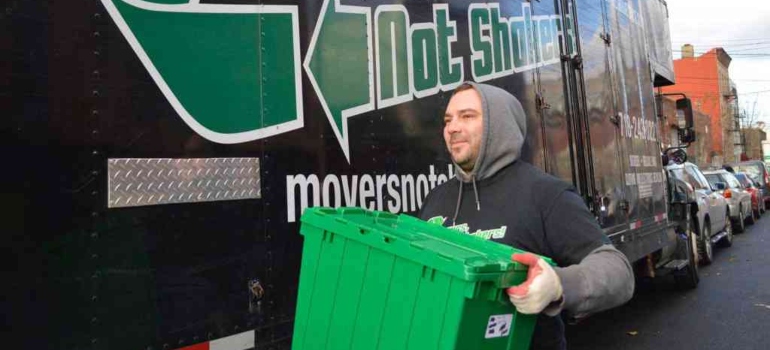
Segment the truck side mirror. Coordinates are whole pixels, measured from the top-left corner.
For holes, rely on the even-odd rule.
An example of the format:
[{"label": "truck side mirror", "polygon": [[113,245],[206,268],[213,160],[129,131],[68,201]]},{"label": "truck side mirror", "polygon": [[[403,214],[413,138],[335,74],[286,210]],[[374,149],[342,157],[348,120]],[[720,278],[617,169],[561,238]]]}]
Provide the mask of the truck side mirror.
[{"label": "truck side mirror", "polygon": [[690,143],[696,141],[694,126],[694,120],[691,100],[688,98],[683,98],[676,101],[677,121],[679,132],[680,143]]},{"label": "truck side mirror", "polygon": [[715,186],[716,190],[721,191],[721,190],[725,190],[727,188],[727,184],[723,182],[718,182],[714,184],[716,185]]}]

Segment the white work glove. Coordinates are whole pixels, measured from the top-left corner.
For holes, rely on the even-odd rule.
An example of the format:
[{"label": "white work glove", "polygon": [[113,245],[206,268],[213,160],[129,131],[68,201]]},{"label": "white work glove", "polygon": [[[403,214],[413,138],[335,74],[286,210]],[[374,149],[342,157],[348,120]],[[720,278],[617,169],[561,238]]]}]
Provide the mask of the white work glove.
[{"label": "white work glove", "polygon": [[561,311],[561,307],[563,303],[563,292],[561,282],[559,278],[552,267],[540,257],[530,253],[523,254],[513,254],[512,260],[529,266],[528,271],[527,279],[520,285],[508,288],[507,290],[511,303],[516,307],[517,311],[523,314],[537,314],[543,312],[550,316],[555,316]]}]

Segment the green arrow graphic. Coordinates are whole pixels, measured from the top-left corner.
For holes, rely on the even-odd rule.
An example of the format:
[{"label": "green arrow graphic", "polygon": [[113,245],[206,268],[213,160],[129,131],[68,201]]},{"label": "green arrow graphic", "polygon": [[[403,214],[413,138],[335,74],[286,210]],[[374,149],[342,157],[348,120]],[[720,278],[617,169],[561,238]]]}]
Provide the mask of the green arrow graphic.
[{"label": "green arrow graphic", "polygon": [[196,0],[100,0],[147,70],[176,112],[195,132],[212,141],[220,143],[241,143],[274,135],[303,127],[303,119],[298,20],[297,6],[201,4]]},{"label": "green arrow graphic", "polygon": [[348,125],[348,118],[374,109],[373,65],[371,39],[371,10],[367,7],[341,5],[339,0],[325,0],[322,7],[304,63],[305,70],[320,100],[324,110],[347,159],[350,161]]}]

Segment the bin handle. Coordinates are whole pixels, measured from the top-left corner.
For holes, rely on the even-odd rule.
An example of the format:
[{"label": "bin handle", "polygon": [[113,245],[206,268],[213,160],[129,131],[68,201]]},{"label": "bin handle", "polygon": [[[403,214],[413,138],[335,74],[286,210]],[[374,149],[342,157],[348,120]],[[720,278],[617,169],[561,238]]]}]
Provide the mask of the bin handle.
[{"label": "bin handle", "polygon": [[526,272],[523,276],[523,278],[517,278],[515,271],[514,270],[502,275],[496,284],[499,288],[499,292],[497,296],[497,301],[504,303],[510,303],[509,297],[507,293],[507,289],[514,286],[518,285],[522,283],[526,280]]}]

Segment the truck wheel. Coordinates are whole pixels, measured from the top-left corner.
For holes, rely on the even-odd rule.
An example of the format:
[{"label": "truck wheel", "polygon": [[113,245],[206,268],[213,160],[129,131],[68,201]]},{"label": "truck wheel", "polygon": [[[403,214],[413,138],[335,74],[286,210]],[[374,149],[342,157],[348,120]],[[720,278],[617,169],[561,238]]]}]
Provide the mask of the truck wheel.
[{"label": "truck wheel", "polygon": [[753,223],[756,223],[759,219],[761,214],[760,213],[760,209],[758,206],[757,210],[752,210],[752,219]]},{"label": "truck wheel", "polygon": [[724,230],[727,234],[726,236],[722,238],[719,242],[720,247],[731,247],[733,243],[733,238],[734,234],[732,224],[730,220],[727,220],[726,223]]},{"label": "truck wheel", "polygon": [[687,231],[687,237],[685,242],[679,242],[684,244],[685,253],[688,259],[688,265],[674,275],[676,285],[681,289],[685,289],[687,290],[696,288],[699,282],[697,251],[697,235],[693,232],[694,226],[691,229]]},{"label": "truck wheel", "polygon": [[749,209],[746,217],[746,221],[748,225],[753,225],[755,222],[755,218],[751,209]]},{"label": "truck wheel", "polygon": [[[700,233],[698,236],[698,253],[699,261],[704,265],[710,265],[713,261],[713,247],[711,243],[710,236],[710,222],[704,222],[704,227],[700,229]],[[695,227],[696,231],[698,228],[696,225]]]}]

